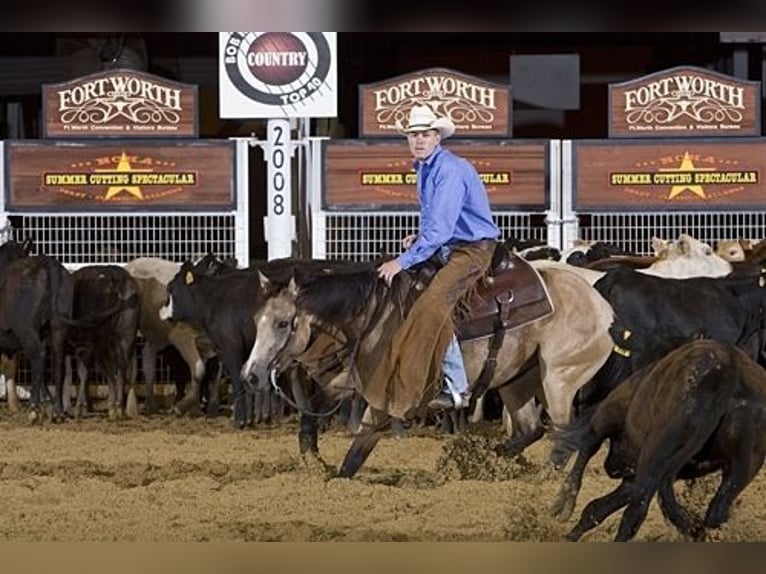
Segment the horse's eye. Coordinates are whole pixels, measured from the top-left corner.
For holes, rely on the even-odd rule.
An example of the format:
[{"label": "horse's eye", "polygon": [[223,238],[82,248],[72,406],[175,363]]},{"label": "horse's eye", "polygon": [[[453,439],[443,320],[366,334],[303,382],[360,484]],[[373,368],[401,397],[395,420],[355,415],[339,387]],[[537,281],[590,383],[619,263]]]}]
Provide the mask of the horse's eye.
[{"label": "horse's eye", "polygon": [[282,320],[277,323],[277,328],[281,330],[289,328],[290,324],[290,322],[286,320]]}]

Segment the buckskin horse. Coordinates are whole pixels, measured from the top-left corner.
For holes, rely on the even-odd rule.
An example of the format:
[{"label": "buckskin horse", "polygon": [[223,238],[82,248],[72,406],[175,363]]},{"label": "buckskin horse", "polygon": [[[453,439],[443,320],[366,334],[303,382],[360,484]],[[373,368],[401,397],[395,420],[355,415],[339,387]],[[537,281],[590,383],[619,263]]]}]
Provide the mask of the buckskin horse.
[{"label": "buckskin horse", "polygon": [[[569,423],[574,393],[593,377],[612,351],[613,343],[608,331],[613,315],[611,308],[588,282],[570,270],[557,268],[534,270],[520,258],[506,259],[504,274],[495,270],[495,277],[479,279],[485,286],[474,291],[468,319],[478,316],[478,321],[458,324],[467,374],[476,395],[489,388],[497,388],[510,409],[526,401],[513,396],[513,379],[539,365],[542,378],[542,387],[549,414],[554,426]],[[311,347],[318,333],[331,333],[348,351],[344,370],[337,376],[341,382],[335,387],[348,387],[349,381],[369,403],[364,377],[375,364],[380,352],[388,346],[394,327],[406,311],[406,297],[417,291],[417,282],[407,273],[398,274],[391,287],[387,287],[370,264],[360,264],[358,270],[338,273],[304,275],[297,273],[287,286],[266,300],[254,316],[258,335],[241,373],[244,380],[256,378],[259,386],[269,385],[269,371],[285,369]],[[388,412],[368,407],[365,413],[361,430],[356,434],[339,471],[340,477],[350,477],[360,468],[375,446],[391,417]],[[506,279],[523,271],[533,275],[544,287],[548,307],[546,316],[525,316],[529,308],[509,309],[511,301],[524,302],[527,287]],[[500,310],[500,314],[489,320],[480,308],[494,306]],[[486,333],[489,322],[506,328]]]}]

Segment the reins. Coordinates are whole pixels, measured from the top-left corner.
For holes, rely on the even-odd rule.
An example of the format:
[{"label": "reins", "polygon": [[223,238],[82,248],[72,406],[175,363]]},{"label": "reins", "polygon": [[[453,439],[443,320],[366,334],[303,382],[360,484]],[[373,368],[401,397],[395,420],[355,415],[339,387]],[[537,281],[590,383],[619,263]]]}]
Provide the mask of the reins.
[{"label": "reins", "polygon": [[[329,416],[337,412],[342,404],[343,399],[339,399],[334,406],[325,412],[315,412],[302,407],[286,393],[277,383],[277,369],[273,368],[270,371],[270,382],[276,394],[301,414],[316,417],[322,417]],[[310,374],[314,378],[324,375],[343,363],[343,357],[341,357],[339,352],[333,352],[319,357],[318,360],[334,355],[335,360],[321,369]],[[297,312],[291,322],[291,328],[289,336],[285,340],[285,342],[275,355],[274,361],[276,362],[280,354],[287,346],[296,331],[297,321]],[[316,329],[328,335],[335,340],[343,344],[342,350],[348,349],[348,342],[342,340],[333,332],[322,327],[322,325],[316,325]]]},{"label": "reins", "polygon": [[[330,352],[315,359],[316,362],[321,363],[322,359],[333,356],[334,360],[308,375],[315,379],[343,365],[348,360],[347,366],[349,379],[353,381],[353,377],[359,377],[359,373],[356,359],[362,342],[377,324],[383,315],[385,306],[381,300],[386,298],[382,294],[376,298],[375,307],[361,334],[352,341],[341,339],[334,330],[326,328],[324,323],[312,323],[312,329],[328,335],[341,344],[341,350]],[[328,416],[336,412],[341,406],[343,399],[339,399],[337,403],[329,410],[322,413],[310,411],[298,405],[297,401],[291,399],[277,383],[277,370],[273,367],[270,371],[270,381],[275,392],[300,413],[311,416]],[[290,334],[275,355],[274,364],[280,355],[288,345],[297,328],[297,314],[292,318]],[[401,313],[402,302],[394,300]],[[385,286],[386,291],[390,288]],[[377,292],[377,283],[375,288]]]},{"label": "reins", "polygon": [[343,399],[339,399],[331,409],[323,413],[310,411],[299,406],[296,401],[292,400],[282,389],[277,383],[277,372],[275,368],[270,371],[270,382],[276,394],[284,400],[292,407],[296,409],[300,414],[317,417],[329,416],[337,412],[342,404]]}]

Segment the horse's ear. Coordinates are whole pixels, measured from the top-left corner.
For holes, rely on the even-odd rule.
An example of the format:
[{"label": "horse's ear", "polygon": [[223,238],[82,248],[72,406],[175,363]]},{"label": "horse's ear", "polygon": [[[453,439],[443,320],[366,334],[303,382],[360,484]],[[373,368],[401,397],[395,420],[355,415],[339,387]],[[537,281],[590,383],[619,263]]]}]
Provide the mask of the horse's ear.
[{"label": "horse's ear", "polygon": [[300,290],[300,289],[295,279],[296,278],[292,278],[289,283],[288,286],[288,292],[292,298],[297,298],[298,295]]},{"label": "horse's ear", "polygon": [[32,238],[31,237],[27,237],[22,244],[22,249],[28,254],[29,254],[33,251],[34,247],[34,242]]},{"label": "horse's ear", "polygon": [[297,289],[310,283],[314,275],[307,270],[299,266],[294,268],[292,283],[296,286],[296,290]]},{"label": "horse's ear", "polygon": [[261,270],[258,270],[258,274],[260,285],[262,292],[267,292],[271,287],[271,282],[265,274],[263,274]]}]

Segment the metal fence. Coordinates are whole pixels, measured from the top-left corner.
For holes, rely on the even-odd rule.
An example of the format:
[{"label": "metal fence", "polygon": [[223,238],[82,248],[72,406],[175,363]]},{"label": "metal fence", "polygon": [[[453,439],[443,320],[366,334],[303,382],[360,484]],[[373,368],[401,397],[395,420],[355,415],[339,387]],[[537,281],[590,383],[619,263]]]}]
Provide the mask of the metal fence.
[{"label": "metal fence", "polygon": [[[94,213],[38,213],[26,211],[21,213],[7,211],[5,201],[7,183],[5,177],[0,178],[0,243],[13,239],[20,241],[31,238],[35,247],[33,252],[53,256],[71,271],[86,265],[103,264],[125,264],[138,257],[157,257],[180,263],[198,258],[210,252],[224,258],[232,257],[243,262],[250,261],[248,218],[249,194],[248,139],[236,140],[237,168],[235,180],[237,203],[236,209],[227,211],[168,212]],[[157,368],[156,379],[159,385],[157,392],[161,395],[172,393],[170,369],[161,356]],[[28,384],[30,375],[28,361],[22,357],[17,372],[17,383]],[[92,374],[91,384],[96,385],[95,394],[102,394],[103,376]],[[0,168],[4,157],[3,145],[0,141]]]},{"label": "metal fence", "polygon": [[[312,257],[322,259],[345,259],[361,261],[373,259],[385,254],[398,255],[401,251],[401,239],[407,235],[418,232],[419,215],[416,209],[405,211],[343,211],[322,209],[322,182],[323,172],[321,163],[313,162],[309,169],[309,175],[307,183],[312,231]],[[560,196],[560,154],[558,141],[551,141],[549,184],[551,207],[545,211],[514,211],[494,210],[493,219],[502,232],[502,239],[536,240],[557,246],[560,240],[559,202]],[[313,137],[310,143],[310,155],[317,158],[322,157],[320,148],[322,139]]]}]

